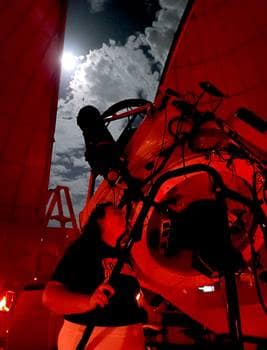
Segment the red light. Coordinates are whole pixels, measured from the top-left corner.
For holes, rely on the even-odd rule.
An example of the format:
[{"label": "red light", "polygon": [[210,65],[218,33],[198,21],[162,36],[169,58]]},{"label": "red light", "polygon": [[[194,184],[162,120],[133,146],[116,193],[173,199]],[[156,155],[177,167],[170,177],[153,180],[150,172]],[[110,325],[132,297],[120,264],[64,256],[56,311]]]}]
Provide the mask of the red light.
[{"label": "red light", "polygon": [[12,291],[4,291],[6,292],[2,293],[2,296],[0,300],[0,312],[9,312],[12,306],[14,299],[14,295],[16,294]]},{"label": "red light", "polygon": [[139,302],[141,297],[141,293],[139,293],[141,292],[137,293],[136,298],[137,302]]},{"label": "red light", "polygon": [[7,300],[5,295],[0,301],[0,311],[5,312],[9,312],[10,310],[8,306],[7,305]]},{"label": "red light", "polygon": [[213,285],[206,285],[204,286],[198,287],[198,291],[199,290],[204,293],[210,293],[215,291],[215,286]]}]

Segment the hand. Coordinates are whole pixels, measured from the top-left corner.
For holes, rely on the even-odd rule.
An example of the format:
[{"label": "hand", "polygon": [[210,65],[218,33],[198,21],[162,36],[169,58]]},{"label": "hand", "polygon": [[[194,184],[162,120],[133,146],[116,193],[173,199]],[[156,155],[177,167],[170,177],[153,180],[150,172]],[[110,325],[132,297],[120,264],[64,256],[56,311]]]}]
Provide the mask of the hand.
[{"label": "hand", "polygon": [[94,309],[98,306],[102,308],[104,308],[109,302],[110,297],[111,297],[114,295],[115,291],[109,284],[105,283],[104,283],[100,285],[91,296],[90,299],[91,308]]}]

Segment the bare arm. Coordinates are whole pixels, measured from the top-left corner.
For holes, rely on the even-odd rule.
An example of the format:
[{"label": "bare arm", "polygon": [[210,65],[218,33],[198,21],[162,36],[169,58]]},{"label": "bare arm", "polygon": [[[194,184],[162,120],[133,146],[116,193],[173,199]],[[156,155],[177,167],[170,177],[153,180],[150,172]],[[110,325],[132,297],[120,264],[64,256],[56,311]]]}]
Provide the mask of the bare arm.
[{"label": "bare arm", "polygon": [[57,281],[49,281],[44,291],[43,296],[43,303],[50,309],[54,312],[58,314],[77,314],[87,312],[94,310],[98,306],[103,307],[109,303],[109,297],[105,294],[108,292],[110,296],[114,294],[114,289],[109,285],[105,283],[101,284],[95,291],[93,294],[89,295],[77,293],[73,292],[69,290],[61,283]]}]

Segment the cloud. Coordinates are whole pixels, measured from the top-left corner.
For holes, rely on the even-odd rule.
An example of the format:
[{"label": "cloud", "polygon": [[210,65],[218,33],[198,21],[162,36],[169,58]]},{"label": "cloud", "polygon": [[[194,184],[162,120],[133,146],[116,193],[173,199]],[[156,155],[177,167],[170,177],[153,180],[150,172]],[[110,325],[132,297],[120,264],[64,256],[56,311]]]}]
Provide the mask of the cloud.
[{"label": "cloud", "polygon": [[161,67],[163,67],[168,54],[168,52],[178,25],[180,19],[182,15],[187,2],[187,0],[160,0],[159,2],[162,9],[157,13],[156,20],[153,22],[151,27],[145,29],[145,38],[150,48],[150,53],[154,58],[154,59],[160,63]]},{"label": "cloud", "polygon": [[88,3],[90,8],[90,12],[95,13],[103,11],[105,7],[105,4],[109,2],[111,0],[87,0]]},{"label": "cloud", "polygon": [[[160,0],[162,10],[158,12],[156,18],[151,27],[146,29],[144,33],[138,33],[129,37],[125,45],[119,45],[113,39],[99,49],[90,51],[85,57],[80,57],[78,66],[70,83],[67,98],[59,100],[57,121],[55,137],[56,141],[54,150],[53,163],[51,174],[51,184],[62,184],[70,187],[76,212],[80,211],[84,204],[87,192],[87,182],[88,166],[84,159],[84,144],[81,132],[76,123],[76,116],[81,107],[88,104],[94,105],[102,112],[111,105],[123,99],[139,97],[153,101],[157,88],[160,76],[175,30],[185,2],[181,0]],[[111,131],[116,139],[124,122],[122,121],[112,124]],[[107,1],[90,1],[91,7],[100,8]]]},{"label": "cloud", "polygon": [[102,111],[115,102],[125,98],[137,96],[137,92],[143,91],[143,98],[152,98],[157,85],[159,76],[157,72],[153,72],[151,68],[152,61],[148,58],[139,46],[137,37],[132,36],[128,40],[125,46],[118,45],[112,40],[108,45],[104,43],[101,49],[91,51],[85,58],[84,62],[78,68],[70,85],[72,95],[71,106],[72,111],[84,104],[94,104]]}]

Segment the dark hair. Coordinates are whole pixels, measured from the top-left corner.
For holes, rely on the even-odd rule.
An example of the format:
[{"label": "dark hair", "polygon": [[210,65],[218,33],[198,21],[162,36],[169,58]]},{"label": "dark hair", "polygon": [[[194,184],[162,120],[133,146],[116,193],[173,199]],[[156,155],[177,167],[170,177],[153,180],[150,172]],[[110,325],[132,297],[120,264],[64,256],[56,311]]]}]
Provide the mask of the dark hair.
[{"label": "dark hair", "polygon": [[104,203],[97,204],[95,208],[92,212],[88,219],[87,223],[84,226],[82,230],[82,234],[83,236],[92,240],[98,243],[101,239],[101,230],[99,225],[98,220],[104,218],[107,206],[108,207],[112,207],[114,203],[110,202],[102,202]]}]

